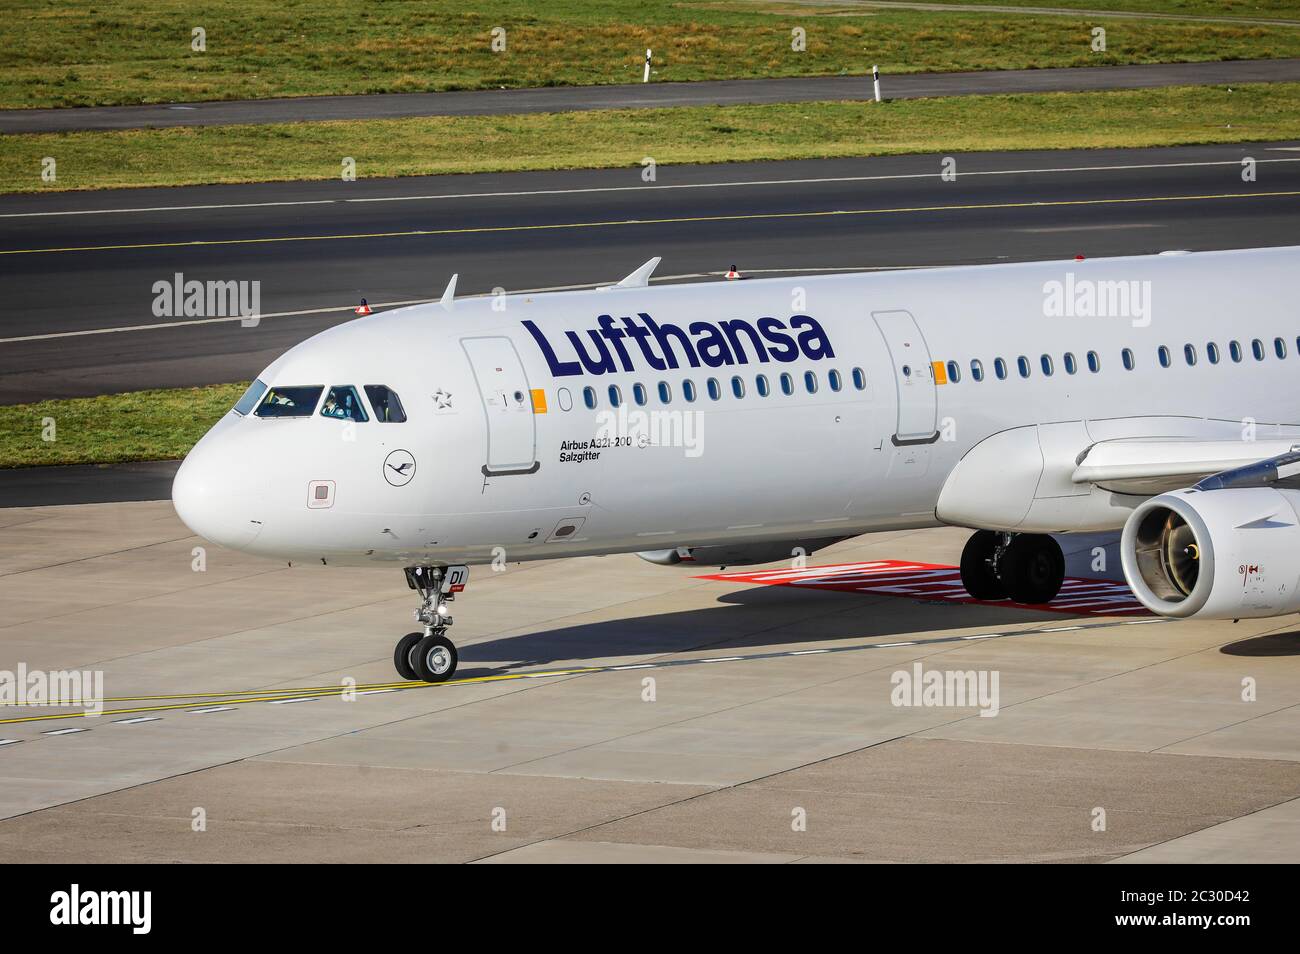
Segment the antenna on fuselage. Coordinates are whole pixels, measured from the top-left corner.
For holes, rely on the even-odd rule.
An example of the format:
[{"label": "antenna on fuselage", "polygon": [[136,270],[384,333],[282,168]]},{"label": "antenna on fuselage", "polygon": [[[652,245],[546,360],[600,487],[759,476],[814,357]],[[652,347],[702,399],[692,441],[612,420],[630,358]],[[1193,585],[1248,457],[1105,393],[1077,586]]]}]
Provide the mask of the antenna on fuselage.
[{"label": "antenna on fuselage", "polygon": [[621,287],[626,288],[647,286],[650,276],[661,261],[661,257],[654,257],[617,283],[615,287]]},{"label": "antenna on fuselage", "polygon": [[447,310],[451,310],[454,304],[458,273],[452,275],[442,295],[439,303]]}]

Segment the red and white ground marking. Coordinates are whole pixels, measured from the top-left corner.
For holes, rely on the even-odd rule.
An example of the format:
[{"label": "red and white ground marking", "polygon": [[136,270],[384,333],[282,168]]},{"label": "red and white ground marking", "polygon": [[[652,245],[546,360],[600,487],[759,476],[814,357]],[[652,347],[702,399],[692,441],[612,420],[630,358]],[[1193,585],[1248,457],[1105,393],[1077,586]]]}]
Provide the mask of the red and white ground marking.
[{"label": "red and white ground marking", "polygon": [[[978,603],[994,606],[1020,605],[1007,601],[981,601],[973,599],[962,585],[958,567],[903,561],[879,561],[753,572],[731,572],[703,575],[699,579],[801,587],[846,592],[862,592],[970,604]],[[1150,615],[1133,595],[1126,583],[1111,581],[1067,577],[1058,596],[1049,603],[1030,607],[1035,609],[1084,615],[1113,616],[1143,616]]]}]

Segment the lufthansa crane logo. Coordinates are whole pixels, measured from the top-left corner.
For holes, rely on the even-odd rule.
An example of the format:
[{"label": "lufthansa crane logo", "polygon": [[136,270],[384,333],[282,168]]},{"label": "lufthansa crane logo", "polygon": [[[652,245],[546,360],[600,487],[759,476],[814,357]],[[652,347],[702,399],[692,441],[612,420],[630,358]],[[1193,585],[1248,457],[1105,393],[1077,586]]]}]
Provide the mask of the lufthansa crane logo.
[{"label": "lufthansa crane logo", "polygon": [[411,452],[402,449],[392,451],[385,459],[383,469],[384,476],[388,483],[394,486],[404,486],[412,480],[416,471],[416,462]]}]

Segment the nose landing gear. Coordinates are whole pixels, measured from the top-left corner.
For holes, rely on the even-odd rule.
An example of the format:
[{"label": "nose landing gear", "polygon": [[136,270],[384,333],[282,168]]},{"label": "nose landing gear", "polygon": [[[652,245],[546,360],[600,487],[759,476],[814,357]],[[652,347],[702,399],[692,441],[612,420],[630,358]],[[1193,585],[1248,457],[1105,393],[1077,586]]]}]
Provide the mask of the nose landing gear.
[{"label": "nose landing gear", "polygon": [[1044,604],[1055,598],[1064,580],[1065,562],[1060,546],[1051,536],[1043,534],[1009,533],[982,530],[973,534],[964,548],[961,560],[961,580],[968,593],[975,599],[993,601],[1009,598],[1015,602],[1029,604]]},{"label": "nose landing gear", "polygon": [[423,625],[423,630],[406,634],[397,644],[394,651],[395,670],[403,679],[430,682],[444,682],[454,675],[458,662],[456,645],[444,634],[453,622],[448,605],[454,601],[456,593],[463,591],[468,579],[468,567],[415,566],[404,568],[408,586],[421,594],[421,604],[414,614],[417,621]]}]

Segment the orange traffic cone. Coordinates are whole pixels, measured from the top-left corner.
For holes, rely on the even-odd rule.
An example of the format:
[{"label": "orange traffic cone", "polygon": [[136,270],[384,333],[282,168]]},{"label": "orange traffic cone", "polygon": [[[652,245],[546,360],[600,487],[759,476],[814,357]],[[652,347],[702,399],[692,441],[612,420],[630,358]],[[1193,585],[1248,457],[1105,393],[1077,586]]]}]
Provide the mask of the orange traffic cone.
[{"label": "orange traffic cone", "polygon": [[372,314],[373,311],[368,304],[365,298],[362,298],[360,306],[354,309],[355,314],[363,316]]},{"label": "orange traffic cone", "polygon": [[741,275],[737,270],[735,265],[732,265],[724,277],[728,280],[741,280]]}]

